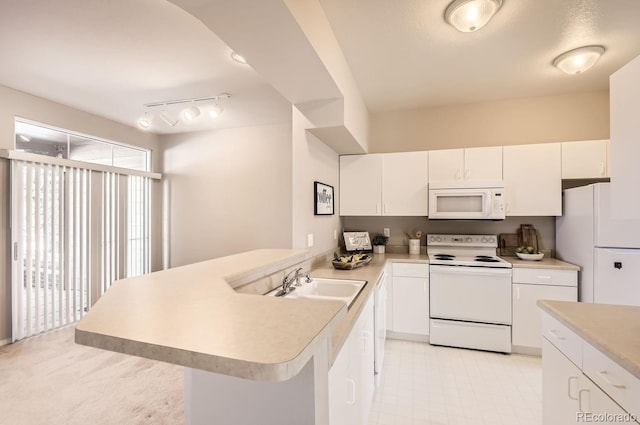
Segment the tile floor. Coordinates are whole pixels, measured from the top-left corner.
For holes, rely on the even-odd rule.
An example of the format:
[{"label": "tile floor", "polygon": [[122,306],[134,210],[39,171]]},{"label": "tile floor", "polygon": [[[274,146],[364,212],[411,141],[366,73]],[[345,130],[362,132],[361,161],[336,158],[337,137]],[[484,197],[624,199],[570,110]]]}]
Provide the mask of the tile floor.
[{"label": "tile floor", "polygon": [[369,419],[369,425],[456,425],[460,424],[487,425],[512,424],[527,425],[540,425],[542,400],[541,361],[539,357],[512,355],[434,346],[424,343],[403,341],[387,339],[381,385],[376,391]]}]

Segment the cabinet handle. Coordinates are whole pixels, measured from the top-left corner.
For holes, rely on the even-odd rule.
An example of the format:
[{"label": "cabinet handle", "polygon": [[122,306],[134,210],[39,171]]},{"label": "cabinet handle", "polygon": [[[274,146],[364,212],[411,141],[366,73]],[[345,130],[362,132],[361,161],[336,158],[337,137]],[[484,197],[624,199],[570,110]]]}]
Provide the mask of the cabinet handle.
[{"label": "cabinet handle", "polygon": [[568,380],[568,396],[569,398],[574,400],[578,400],[578,396],[573,396],[572,393],[572,382],[574,379],[576,384],[575,387],[577,390],[578,386],[578,381],[579,377],[574,376],[570,376]]},{"label": "cabinet handle", "polygon": [[465,179],[470,179],[470,169],[467,168],[465,171]]},{"label": "cabinet handle", "polygon": [[386,213],[387,211],[387,205],[385,202],[383,205],[383,213]]},{"label": "cabinet handle", "polygon": [[455,180],[456,178],[456,180],[460,180],[462,179],[462,175],[460,167],[456,172]]},{"label": "cabinet handle", "polygon": [[352,379],[347,379],[347,383],[349,384],[350,388],[348,392],[349,392],[349,399],[345,402],[349,405],[354,405],[356,401],[356,393],[355,395],[356,389],[356,385],[354,380]]},{"label": "cabinet handle", "polygon": [[564,340],[565,338],[565,337],[558,335],[557,331],[555,330],[549,330],[548,333],[556,339],[559,340]]},{"label": "cabinet handle", "polygon": [[618,383],[613,382],[609,377],[611,374],[605,370],[606,371],[599,371],[600,376],[610,385],[616,388],[623,389],[627,388],[624,384]]},{"label": "cabinet handle", "polygon": [[378,203],[376,203],[376,213],[380,213],[380,204]]},{"label": "cabinet handle", "polygon": [[578,410],[583,413],[587,413],[591,410],[589,406],[590,403],[587,403],[587,410],[583,409],[583,394],[585,393],[589,394],[589,389],[580,389],[578,393]]},{"label": "cabinet handle", "polygon": [[544,275],[539,275],[535,277],[541,280],[549,280],[553,277],[550,276]]},{"label": "cabinet handle", "polygon": [[601,162],[601,176],[605,176],[605,166],[604,162]]}]

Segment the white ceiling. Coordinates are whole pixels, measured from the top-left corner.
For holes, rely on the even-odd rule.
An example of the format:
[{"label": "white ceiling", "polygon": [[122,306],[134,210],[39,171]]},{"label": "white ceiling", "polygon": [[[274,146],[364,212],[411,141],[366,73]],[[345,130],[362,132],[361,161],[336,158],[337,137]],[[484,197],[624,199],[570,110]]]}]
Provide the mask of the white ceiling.
[{"label": "white ceiling", "polygon": [[[449,0],[319,0],[325,10],[370,111],[423,107],[607,89],[609,75],[640,52],[640,0],[504,0],[503,6],[488,26],[475,33],[460,33],[444,22],[443,15]],[[32,0],[16,1],[0,0],[0,84],[14,88],[131,125],[143,114],[143,104],[174,99],[209,96],[225,92],[231,93],[232,98],[224,102],[225,112],[216,122],[201,119],[189,126],[182,123],[172,129],[155,119],[153,131],[163,133],[281,122],[290,117],[290,105],[249,66],[230,60],[230,48],[193,16],[166,0]],[[551,61],[562,52],[585,44],[602,44],[608,50],[595,67],[585,74],[570,77],[551,66]]]},{"label": "white ceiling", "polygon": [[[1,0],[0,12],[0,84],[52,100],[133,126],[144,111],[143,104],[169,100],[210,96],[228,92],[233,96],[222,103],[226,111],[216,120],[207,120],[204,114],[192,123],[170,127],[154,118],[152,132],[166,133],[283,122],[291,116],[290,105],[250,67],[231,60],[229,47],[199,21],[178,7],[164,0],[36,0],[14,1]],[[177,114],[184,106],[177,105],[168,109]],[[160,113],[161,107],[152,110]]]},{"label": "white ceiling", "polygon": [[[504,0],[501,8],[487,26],[474,33],[461,33],[444,21],[444,12],[451,0],[320,0],[327,15],[367,105],[371,111],[377,111],[478,102],[509,98],[552,95],[565,93],[608,89],[608,76],[640,53],[640,0]],[[565,51],[588,44],[603,44],[607,50],[598,63],[589,71],[581,75],[567,75],[550,65],[554,58]]]}]

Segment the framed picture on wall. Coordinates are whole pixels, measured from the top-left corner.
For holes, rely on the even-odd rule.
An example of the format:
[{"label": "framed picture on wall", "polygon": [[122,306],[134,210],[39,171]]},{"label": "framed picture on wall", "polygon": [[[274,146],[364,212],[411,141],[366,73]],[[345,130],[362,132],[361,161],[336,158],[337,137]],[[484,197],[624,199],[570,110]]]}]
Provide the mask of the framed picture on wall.
[{"label": "framed picture on wall", "polygon": [[314,184],[314,215],[334,215],[334,187],[317,181]]}]

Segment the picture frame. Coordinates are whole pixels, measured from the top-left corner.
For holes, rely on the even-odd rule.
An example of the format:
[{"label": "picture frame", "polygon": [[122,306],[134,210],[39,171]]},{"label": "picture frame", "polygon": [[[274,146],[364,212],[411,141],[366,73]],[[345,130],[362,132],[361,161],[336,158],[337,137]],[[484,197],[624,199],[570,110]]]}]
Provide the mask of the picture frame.
[{"label": "picture frame", "polygon": [[315,181],[314,184],[314,215],[334,215],[334,187],[330,185]]}]

